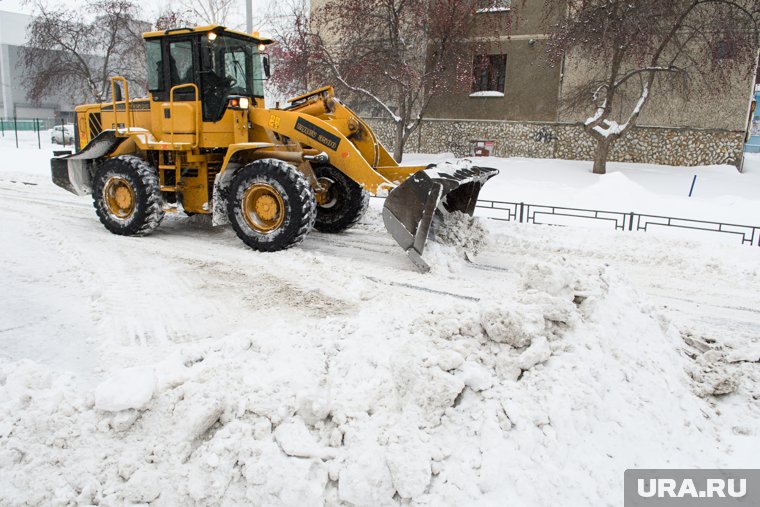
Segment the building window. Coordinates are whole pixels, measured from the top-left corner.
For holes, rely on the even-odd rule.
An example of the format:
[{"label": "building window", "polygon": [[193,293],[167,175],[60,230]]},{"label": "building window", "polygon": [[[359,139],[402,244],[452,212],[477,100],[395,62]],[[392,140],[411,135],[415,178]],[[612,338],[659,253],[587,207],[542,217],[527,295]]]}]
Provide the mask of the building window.
[{"label": "building window", "polygon": [[498,12],[507,11],[511,9],[512,0],[477,0],[477,12],[481,13],[490,12]]},{"label": "building window", "polygon": [[473,71],[473,77],[472,96],[503,96],[505,88],[506,67],[507,55],[476,55],[474,60]]}]

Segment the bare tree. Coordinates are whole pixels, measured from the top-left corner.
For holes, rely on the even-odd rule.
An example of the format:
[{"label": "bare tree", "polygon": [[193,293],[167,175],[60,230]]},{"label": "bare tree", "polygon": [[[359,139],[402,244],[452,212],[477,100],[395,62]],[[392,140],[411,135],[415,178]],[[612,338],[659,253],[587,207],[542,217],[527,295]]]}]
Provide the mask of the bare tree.
[{"label": "bare tree", "polygon": [[21,58],[28,98],[37,104],[51,94],[68,96],[71,100],[86,100],[105,101],[110,94],[110,76],[121,75],[137,85],[137,90],[145,88],[146,78],[144,48],[141,37],[142,30],[150,26],[136,20],[134,5],[128,0],[89,0],[86,5],[91,21],[83,21],[81,9],[49,9],[38,3],[36,15],[28,28],[28,40]]},{"label": "bare tree", "polygon": [[154,28],[159,31],[174,28],[189,26],[193,24],[186,11],[171,9],[165,9],[160,12],[154,23]]},{"label": "bare tree", "polygon": [[284,22],[273,23],[268,19],[264,22],[270,22],[277,44],[271,46],[269,50],[272,54],[275,70],[271,82],[280,94],[289,95],[296,95],[305,91],[317,80],[316,75],[324,72],[316,73],[314,68],[321,66],[314,59],[313,55],[319,42],[316,35],[312,35],[310,24],[309,0],[288,0],[286,10],[288,17],[284,18]]},{"label": "bare tree", "polygon": [[315,83],[334,84],[357,97],[363,97],[395,122],[394,159],[401,160],[406,142],[419,125],[432,98],[451,92],[470,88],[473,80],[473,57],[486,42],[480,35],[487,31],[488,37],[495,38],[509,30],[502,13],[480,13],[478,3],[471,0],[366,0],[354,2],[327,0],[319,5],[313,2],[311,12],[296,4],[290,15],[290,28],[276,47],[276,61],[275,84],[281,89],[296,93]]},{"label": "bare tree", "polygon": [[181,0],[178,4],[180,7],[180,11],[185,10],[187,17],[197,23],[217,24],[226,25],[229,21],[230,12],[233,6],[237,6],[240,2],[239,0]]},{"label": "bare tree", "polygon": [[[640,115],[655,93],[668,93],[686,97],[692,87],[699,87],[701,93],[720,94],[732,80],[745,77],[748,81],[754,69],[754,60],[757,56],[760,12],[757,0],[580,0],[568,2],[567,16],[552,32],[549,50],[556,62],[568,55],[590,64],[590,70],[569,96],[569,107],[589,110],[590,116],[583,124],[586,132],[597,142],[593,172],[604,175],[611,145],[635,126]],[[557,3],[547,0],[547,9]]]}]

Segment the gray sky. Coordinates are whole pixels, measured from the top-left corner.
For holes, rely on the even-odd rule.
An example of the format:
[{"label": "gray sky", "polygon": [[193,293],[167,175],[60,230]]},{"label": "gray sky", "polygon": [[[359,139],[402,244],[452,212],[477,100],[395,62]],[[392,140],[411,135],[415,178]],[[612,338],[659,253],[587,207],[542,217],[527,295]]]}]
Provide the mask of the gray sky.
[{"label": "gray sky", "polygon": [[[171,0],[140,0],[141,11],[145,19],[149,21],[155,19],[162,8],[165,9],[175,3]],[[28,5],[30,2],[22,0],[0,0],[0,11],[6,11],[30,14],[33,12],[33,8]],[[244,28],[245,24],[245,0],[237,0],[238,6],[230,16],[230,22],[227,23],[230,28]],[[265,32],[269,31],[261,16],[256,16],[256,11],[260,9],[271,8],[272,1],[268,0],[253,0],[254,16],[254,29]],[[48,3],[57,7],[65,7],[69,6],[74,7],[83,2],[80,0],[53,0]]]},{"label": "gray sky", "polygon": [[[28,5],[23,5],[30,3],[23,0],[0,0],[0,10],[30,14],[34,10]],[[145,7],[144,11],[150,16],[153,17],[158,11],[161,5],[171,4],[173,2],[169,2],[160,0],[141,0],[140,5]],[[59,0],[51,4],[57,7],[75,6],[81,2],[77,0]],[[243,0],[240,0],[240,4],[244,6]]]}]

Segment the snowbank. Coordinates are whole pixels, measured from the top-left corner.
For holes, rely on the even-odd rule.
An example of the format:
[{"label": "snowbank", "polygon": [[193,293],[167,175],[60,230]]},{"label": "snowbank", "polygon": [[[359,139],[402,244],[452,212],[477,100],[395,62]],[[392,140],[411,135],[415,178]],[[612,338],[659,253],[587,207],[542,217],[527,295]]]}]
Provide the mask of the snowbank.
[{"label": "snowbank", "polygon": [[111,504],[151,502],[155,505],[207,504],[302,505],[397,505],[410,498],[415,505],[496,505],[508,498],[521,505],[620,504],[624,468],[714,466],[728,463],[722,429],[686,372],[690,360],[680,353],[682,343],[677,331],[648,307],[626,281],[611,270],[531,263],[521,266],[522,282],[485,303],[454,303],[446,299],[421,301],[420,310],[398,318],[395,325],[348,324],[338,319],[325,320],[319,333],[272,336],[265,332],[244,331],[205,346],[188,345],[173,359],[129,371],[119,371],[93,391],[31,362],[0,362],[0,504]]},{"label": "snowbank", "polygon": [[[229,228],[211,228],[203,220],[172,216],[149,238],[123,238],[106,233],[96,219],[89,200],[71,195],[50,184],[46,151],[0,149],[1,230],[6,241],[0,255],[0,451],[0,505],[128,504],[381,505],[502,505],[505,498],[518,505],[620,505],[624,469],[639,466],[753,467],[760,449],[758,276],[757,248],[665,239],[653,235],[489,222],[490,243],[478,231],[450,237],[452,243],[483,250],[473,262],[466,262],[454,246],[441,245],[439,272],[418,274],[384,230],[376,201],[360,226],[340,235],[312,234],[299,248],[269,255],[246,249]],[[546,161],[501,161],[509,191],[572,197],[588,203],[603,196],[643,196],[678,174],[628,166],[599,180],[584,165],[562,162],[545,171]],[[751,181],[716,168],[717,189]],[[591,186],[585,194],[568,181],[574,178]],[[553,178],[558,171],[579,171],[577,176]]]},{"label": "snowbank", "polygon": [[[548,159],[502,158],[488,157],[470,159],[477,165],[498,168],[501,173],[482,188],[480,199],[609,211],[630,212],[748,225],[759,225],[760,208],[760,155],[746,154],[743,174],[731,165],[691,167],[682,167],[612,162],[608,164],[608,175],[593,175],[591,162]],[[445,163],[453,159],[453,154],[428,155],[422,154],[410,154],[403,159],[405,164]],[[689,193],[695,175],[697,177],[692,197]]]}]

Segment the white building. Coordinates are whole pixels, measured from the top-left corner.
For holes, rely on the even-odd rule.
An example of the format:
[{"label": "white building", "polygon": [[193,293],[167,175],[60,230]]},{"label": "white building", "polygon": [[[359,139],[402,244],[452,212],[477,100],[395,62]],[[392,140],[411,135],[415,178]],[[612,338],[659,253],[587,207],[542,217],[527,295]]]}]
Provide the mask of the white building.
[{"label": "white building", "polygon": [[50,119],[73,118],[74,105],[65,99],[54,95],[49,97],[47,101],[39,104],[33,104],[26,98],[26,90],[23,83],[23,69],[20,63],[26,40],[26,33],[27,27],[32,20],[32,16],[23,14],[4,11],[0,11],[0,89],[0,116],[5,119],[31,119],[35,118]]}]

